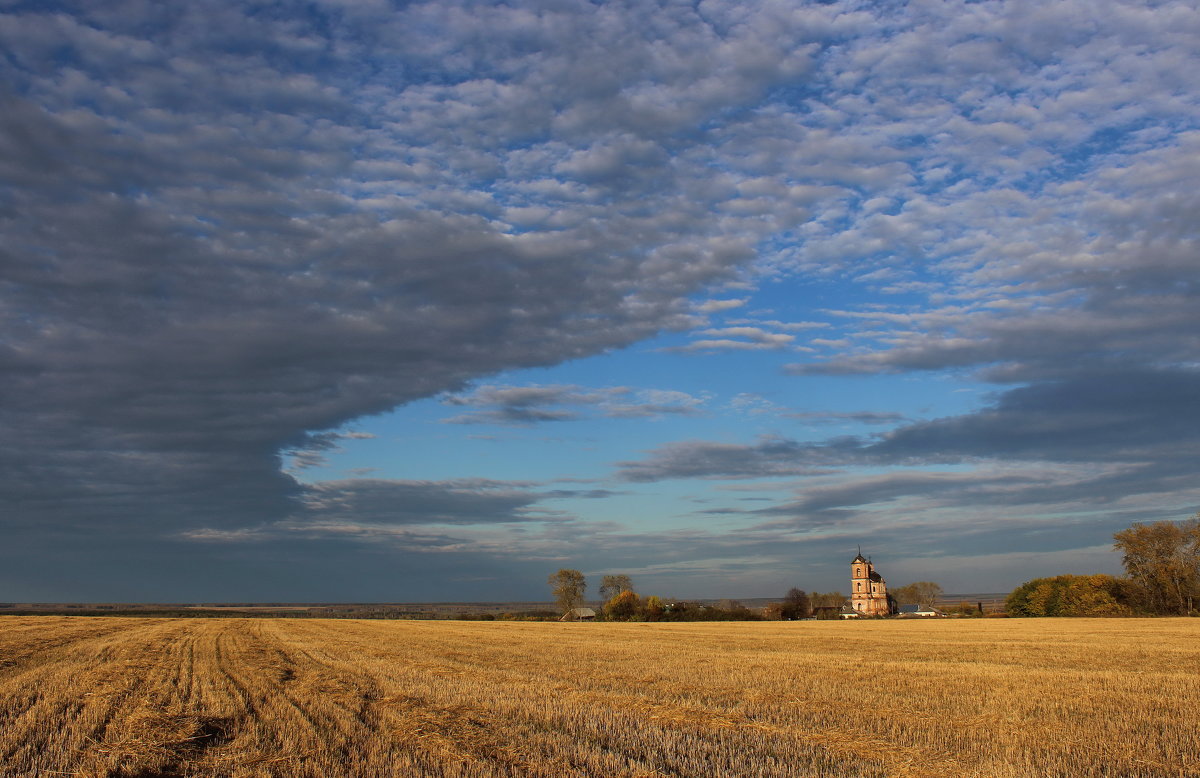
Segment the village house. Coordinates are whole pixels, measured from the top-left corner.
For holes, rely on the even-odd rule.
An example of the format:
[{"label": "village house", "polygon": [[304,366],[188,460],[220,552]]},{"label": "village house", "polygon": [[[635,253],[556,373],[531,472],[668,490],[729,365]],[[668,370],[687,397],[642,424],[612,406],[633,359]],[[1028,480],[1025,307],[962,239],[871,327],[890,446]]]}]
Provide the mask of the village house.
[{"label": "village house", "polygon": [[897,613],[898,616],[908,618],[929,618],[944,617],[947,615],[936,608],[926,605],[916,605],[911,604],[898,606]]}]

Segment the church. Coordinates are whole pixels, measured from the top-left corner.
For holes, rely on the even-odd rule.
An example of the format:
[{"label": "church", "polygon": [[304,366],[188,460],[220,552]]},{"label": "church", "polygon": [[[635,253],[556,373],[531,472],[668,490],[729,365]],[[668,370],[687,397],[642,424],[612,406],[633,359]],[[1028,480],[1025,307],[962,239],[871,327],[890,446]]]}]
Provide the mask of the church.
[{"label": "church", "polygon": [[875,569],[869,558],[864,558],[860,551],[851,562],[851,604],[854,614],[862,616],[887,616],[895,613],[892,600],[887,593],[886,581]]}]

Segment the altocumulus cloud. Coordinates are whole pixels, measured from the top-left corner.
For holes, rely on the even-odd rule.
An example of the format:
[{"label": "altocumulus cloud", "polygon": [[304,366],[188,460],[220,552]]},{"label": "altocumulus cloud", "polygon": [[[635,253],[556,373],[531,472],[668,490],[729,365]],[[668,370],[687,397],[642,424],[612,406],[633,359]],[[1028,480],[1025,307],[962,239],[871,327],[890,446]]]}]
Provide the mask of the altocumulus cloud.
[{"label": "altocumulus cloud", "polygon": [[628,344],[662,329],[691,323],[687,294],[732,275],[774,223],[760,216],[708,218],[714,206],[733,197],[735,178],[713,184],[711,131],[779,85],[802,79],[811,66],[810,49],[785,35],[762,41],[755,25],[731,17],[716,28],[691,10],[570,4],[541,12],[472,4],[434,3],[384,11],[335,4],[260,6],[212,2],[171,9],[133,4],[9,5],[0,25],[5,51],[2,131],[4,318],[0,475],[10,529],[55,526],[112,533],[207,526],[235,527],[291,512],[302,490],[280,470],[279,451],[304,448],[311,432],[463,385],[469,379],[507,368],[549,364]]},{"label": "altocumulus cloud", "polygon": [[[283,453],[327,451],[329,430],[416,399],[457,392],[500,370],[549,365],[629,345],[669,328],[699,334],[691,352],[788,352],[796,376],[962,370],[1005,388],[979,412],[903,425],[872,438],[800,442],[775,434],[752,444],[677,443],[625,468],[624,478],[790,476],[836,467],[1053,461],[1072,471],[1052,483],[1031,473],[983,473],[978,488],[1012,496],[1021,477],[1049,502],[1093,487],[1178,495],[1185,467],[1193,465],[1199,311],[1196,272],[1200,143],[1196,14],[1189,3],[1065,2],[1037,9],[1018,3],[915,5],[565,2],[539,9],[469,2],[416,3],[393,9],[367,4],[248,4],[210,0],[171,7],[135,3],[6,3],[0,25],[0,497],[9,548],[69,537],[139,544],[216,532],[231,540],[269,527],[345,527],[347,510],[377,517],[371,526],[410,527],[402,502],[452,529],[483,513],[505,527],[539,526],[537,540],[479,538],[476,549],[562,548],[564,516],[536,509],[536,486],[364,481],[303,485],[281,470]],[[739,307],[759,278],[836,278],[874,298],[868,306],[823,302],[818,336],[760,318],[713,327],[703,317]],[[495,420],[591,407],[629,415],[697,412],[703,402],[668,394],[609,401],[527,394],[467,402]],[[862,481],[863,499],[957,499],[974,488],[957,477]],[[853,507],[854,496],[829,484],[825,500],[795,501],[800,512]],[[432,529],[418,537],[441,549],[470,547]],[[706,536],[698,550],[734,541]]]}]

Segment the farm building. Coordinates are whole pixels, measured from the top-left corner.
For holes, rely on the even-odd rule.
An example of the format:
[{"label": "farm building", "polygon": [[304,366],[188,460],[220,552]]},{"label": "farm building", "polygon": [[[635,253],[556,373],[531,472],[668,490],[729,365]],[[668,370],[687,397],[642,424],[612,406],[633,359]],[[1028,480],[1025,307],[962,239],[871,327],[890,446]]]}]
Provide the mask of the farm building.
[{"label": "farm building", "polygon": [[585,621],[594,620],[597,614],[593,609],[584,607],[572,609],[563,614],[559,621]]},{"label": "farm building", "polygon": [[945,613],[935,608],[925,605],[900,605],[897,610],[898,616],[909,618],[929,618],[944,617]]}]

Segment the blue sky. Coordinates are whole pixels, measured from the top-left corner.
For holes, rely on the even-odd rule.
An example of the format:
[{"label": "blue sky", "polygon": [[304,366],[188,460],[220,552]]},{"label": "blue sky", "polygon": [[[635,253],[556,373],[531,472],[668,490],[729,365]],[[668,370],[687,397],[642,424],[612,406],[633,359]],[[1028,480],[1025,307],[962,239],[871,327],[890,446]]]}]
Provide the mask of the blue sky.
[{"label": "blue sky", "polygon": [[953,592],[1003,591],[1040,574],[1119,571],[1110,535],[1134,521],[1188,518],[1200,505],[1200,351],[1196,225],[1200,223],[1199,17],[1191,3],[1095,2],[733,3],[237,2],[205,0],[185,5],[0,2],[0,523],[0,600],[542,600],[546,575],[561,567],[631,575],[642,592],[684,597],[774,596],[790,588],[845,589],[847,563],[860,545],[893,584],[934,579]]}]

